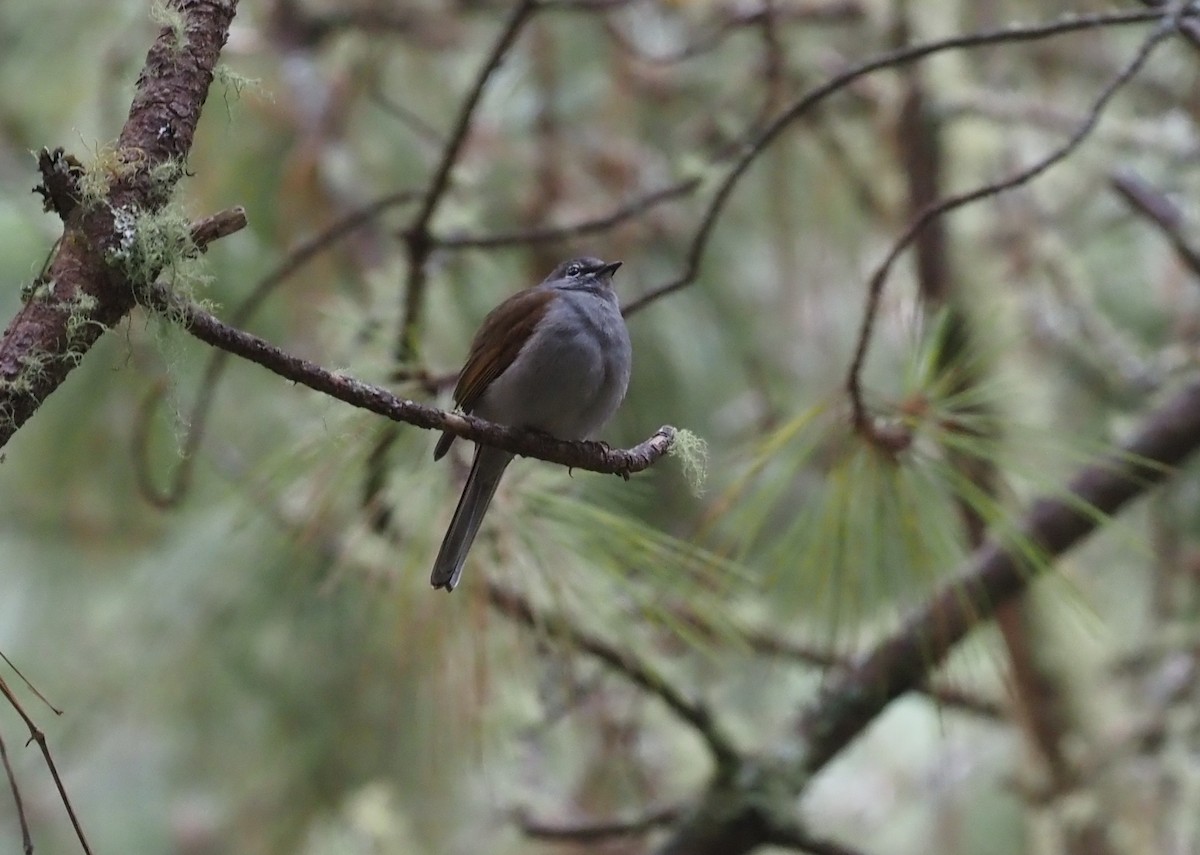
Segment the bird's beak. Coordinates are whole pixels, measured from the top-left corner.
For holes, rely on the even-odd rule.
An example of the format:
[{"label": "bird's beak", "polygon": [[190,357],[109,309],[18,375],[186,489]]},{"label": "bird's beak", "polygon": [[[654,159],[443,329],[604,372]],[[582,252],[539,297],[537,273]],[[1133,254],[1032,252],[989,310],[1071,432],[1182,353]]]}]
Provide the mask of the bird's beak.
[{"label": "bird's beak", "polygon": [[616,271],[616,270],[622,266],[622,262],[618,261],[606,264],[597,271],[599,275],[611,277]]}]

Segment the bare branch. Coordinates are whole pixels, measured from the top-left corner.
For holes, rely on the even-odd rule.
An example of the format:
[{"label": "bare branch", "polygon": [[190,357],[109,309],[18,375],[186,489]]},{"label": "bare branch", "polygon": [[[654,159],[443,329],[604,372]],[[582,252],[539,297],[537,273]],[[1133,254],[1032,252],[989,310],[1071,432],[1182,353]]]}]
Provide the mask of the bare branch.
[{"label": "bare branch", "polygon": [[244,208],[240,206],[235,206],[204,218],[193,223],[190,230],[192,243],[199,252],[204,253],[210,244],[215,241],[233,234],[245,228],[248,223],[247,216]]},{"label": "bare branch", "polygon": [[893,265],[899,257],[917,238],[929,223],[949,212],[984,198],[994,196],[1029,182],[1065,159],[1077,149],[1096,126],[1106,106],[1116,93],[1140,71],[1155,48],[1174,31],[1174,26],[1164,23],[1144,40],[1136,55],[1105,88],[1090,109],[1085,120],[1064,144],[1042,159],[1006,178],[942,200],[925,208],[894,244],[869,280],[867,300],[860,327],[855,353],[849,370],[846,385],[852,408],[854,425],[863,436],[874,437],[875,431],[862,396],[861,377],[885,283]]},{"label": "bare branch", "polygon": [[850,68],[810,91],[790,106],[747,144],[716,190],[689,247],[682,273],[673,280],[655,288],[626,305],[622,311],[628,317],[656,301],[691,284],[698,274],[701,260],[711,234],[730,195],[749,167],[784,130],[826,98],[862,77],[880,70],[910,63],[944,51],[1007,43],[1039,40],[1088,29],[1139,24],[1162,19],[1161,11],[1132,10],[1117,13],[1076,15],[1053,22],[1025,27],[1015,26],[972,34],[960,35],[893,50]]},{"label": "bare branch", "polygon": [[[5,681],[0,677],[0,692],[25,723],[30,733],[30,740],[37,743],[53,779],[60,798],[66,810],[82,849],[86,855],[91,855],[92,851],[62,781],[49,749],[44,735],[20,704]],[[31,850],[31,845],[27,845],[27,852]]]},{"label": "bare branch", "polygon": [[1190,243],[1182,228],[1182,212],[1169,198],[1157,191],[1135,173],[1127,169],[1113,175],[1109,184],[1133,210],[1161,231],[1182,263],[1196,276],[1200,276],[1200,254]]},{"label": "bare branch", "polygon": [[449,184],[450,176],[464,145],[476,108],[489,81],[526,23],[538,8],[538,0],[521,0],[515,6],[484,64],[476,76],[474,85],[462,104],[439,161],[415,217],[402,234],[407,243],[409,266],[397,346],[397,361],[403,364],[409,361],[414,351],[413,339],[423,306],[426,277],[426,263],[433,248],[430,232],[430,224]]},{"label": "bare branch", "polygon": [[[1036,575],[1053,560],[1093,532],[1107,518],[1169,476],[1171,472],[1200,446],[1200,381],[1194,381],[1143,422],[1141,429],[1111,460],[1085,468],[1071,482],[1064,496],[1036,501],[1022,523],[1015,538],[1003,543],[992,540],[976,551],[957,578],[942,589],[892,637],[879,644],[859,665],[831,685],[802,717],[809,744],[803,767],[810,773],[822,768],[894,699],[916,687],[972,629],[990,618],[999,606],[1024,590]],[[1045,559],[1032,566],[1025,557],[1033,552]]]},{"label": "bare branch", "polygon": [[21,831],[23,850],[27,855],[32,855],[34,850],[32,838],[19,787],[16,780],[15,775],[10,763],[6,745],[1,735],[0,738],[0,756],[13,797]]},{"label": "bare branch", "polygon": [[692,727],[707,745],[718,767],[723,768],[733,764],[737,757],[731,740],[712,718],[706,706],[685,697],[682,692],[649,665],[630,652],[618,649],[605,640],[593,636],[563,617],[536,610],[529,601],[515,592],[489,582],[487,588],[489,601],[502,614],[527,626],[538,628],[553,637],[563,638],[578,649],[597,659],[664,703],[680,720]]},{"label": "bare branch", "polygon": [[700,178],[690,178],[667,187],[656,190],[629,202],[602,216],[572,224],[481,236],[461,235],[433,236],[429,239],[437,246],[450,249],[492,249],[518,245],[525,245],[566,240],[610,229],[627,220],[638,216],[660,203],[690,195],[700,186]]},{"label": "bare branch", "polygon": [[292,355],[258,337],[228,325],[198,306],[184,300],[156,283],[142,293],[143,301],[150,308],[179,321],[185,330],[199,339],[262,366],[284,378],[352,405],[398,421],[429,429],[448,431],[459,437],[487,444],[513,453],[590,471],[626,476],[647,469],[668,452],[673,445],[676,429],[666,425],[639,445],[626,450],[614,449],[602,442],[560,440],[539,432],[502,426],[470,415],[445,411],[396,396],[387,390],[326,369],[314,363]]}]

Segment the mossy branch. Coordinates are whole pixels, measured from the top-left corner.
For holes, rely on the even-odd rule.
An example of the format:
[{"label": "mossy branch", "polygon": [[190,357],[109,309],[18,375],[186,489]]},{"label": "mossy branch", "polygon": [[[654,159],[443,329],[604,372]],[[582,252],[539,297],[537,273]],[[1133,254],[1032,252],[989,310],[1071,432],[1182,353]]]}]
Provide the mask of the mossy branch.
[{"label": "mossy branch", "polygon": [[[172,0],[164,5],[170,16],[147,56],[126,121],[114,146],[106,147],[88,172],[62,152],[45,152],[39,159],[44,181],[40,191],[47,207],[62,216],[65,229],[51,263],[0,338],[0,447],[17,431],[60,384],[106,330],[118,323],[135,305],[135,285],[153,280],[160,271],[156,267],[191,251],[179,241],[188,233],[179,229],[157,229],[157,238],[147,243],[146,224],[159,221],[183,170],[220,53],[237,7],[236,0]],[[155,252],[135,253],[150,246]]]}]

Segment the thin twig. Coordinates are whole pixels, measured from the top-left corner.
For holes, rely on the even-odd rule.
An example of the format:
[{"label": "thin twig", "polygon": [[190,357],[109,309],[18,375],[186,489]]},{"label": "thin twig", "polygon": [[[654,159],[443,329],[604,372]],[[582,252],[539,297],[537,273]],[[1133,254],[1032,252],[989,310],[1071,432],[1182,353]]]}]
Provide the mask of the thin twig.
[{"label": "thin twig", "polygon": [[415,216],[403,233],[408,250],[408,273],[397,345],[397,363],[409,363],[414,352],[414,337],[424,302],[427,260],[434,247],[430,233],[430,224],[449,184],[450,176],[465,143],[475,111],[487,84],[530,17],[539,8],[538,0],[520,0],[502,29],[488,57],[476,76],[474,84],[461,106],[438,163]]},{"label": "thin twig", "polygon": [[610,229],[629,219],[636,217],[658,204],[689,195],[697,189],[701,182],[697,176],[651,192],[623,205],[604,215],[595,218],[561,226],[552,226],[483,236],[461,235],[431,236],[430,240],[438,247],[450,249],[493,249],[518,245],[526,245],[567,240]]},{"label": "thin twig", "polygon": [[62,710],[51,703],[8,657],[4,653],[0,652],[0,657],[4,662],[20,679],[33,694],[48,708],[58,716],[63,714]]},{"label": "thin twig", "polygon": [[367,96],[385,112],[391,115],[404,125],[412,130],[415,135],[429,145],[441,148],[446,144],[446,140],[441,133],[417,113],[401,104],[390,99],[381,89],[378,80],[373,80]]},{"label": "thin twig", "polygon": [[600,661],[636,685],[659,699],[682,721],[692,727],[708,746],[718,767],[729,767],[737,758],[732,741],[712,717],[707,707],[685,697],[683,693],[649,665],[628,651],[620,650],[606,641],[588,633],[564,617],[537,610],[529,601],[518,593],[490,582],[486,588],[490,603],[505,616],[527,626],[538,628],[553,637],[563,638],[575,647]]},{"label": "thin twig", "polygon": [[196,250],[202,253],[207,251],[208,246],[216,240],[229,236],[245,228],[248,223],[246,212],[242,206],[237,206],[221,211],[192,223],[190,228],[191,238]]},{"label": "thin twig", "polygon": [[628,317],[654,302],[691,284],[699,272],[700,262],[711,234],[730,195],[751,164],[787,127],[822,101],[862,77],[880,70],[913,62],[944,51],[1008,43],[1039,40],[1088,29],[1138,24],[1162,19],[1161,12],[1130,10],[1124,12],[1073,16],[1056,21],[1027,27],[1015,26],[977,33],[955,36],[893,50],[850,68],[810,91],[795,102],[748,143],[715,192],[688,250],[683,271],[678,277],[650,291],[623,307],[624,314]]},{"label": "thin twig", "polygon": [[34,850],[32,838],[21,795],[2,735],[0,735],[0,757],[13,795],[22,837],[23,851],[28,855],[32,855]]},{"label": "thin twig", "polygon": [[[737,630],[738,634],[755,652],[790,659],[817,667],[829,669],[851,668],[852,662],[850,658],[828,649],[818,648],[781,638],[761,630]],[[954,686],[927,682],[916,687],[915,691],[922,693],[938,706],[970,713],[992,721],[1006,721],[1008,717],[1002,704]]]},{"label": "thin twig", "polygon": [[1170,199],[1150,186],[1134,172],[1125,170],[1111,176],[1110,185],[1133,210],[1159,229],[1167,239],[1181,262],[1196,276],[1200,276],[1200,253],[1192,247],[1182,228],[1182,212]]},{"label": "thin twig", "polygon": [[[686,625],[689,631],[709,640],[732,638],[735,644],[743,644],[756,654],[790,661],[818,669],[841,670],[851,668],[854,663],[851,657],[829,647],[806,644],[763,629],[725,621],[718,627],[712,620],[685,606],[676,606],[671,609],[672,616]],[[1007,717],[1002,704],[953,686],[929,682],[916,689],[939,706],[966,712],[994,721],[1005,721]]]},{"label": "thin twig", "polygon": [[1091,133],[1108,103],[1124,85],[1140,71],[1152,52],[1175,28],[1165,21],[1143,42],[1136,55],[1105,88],[1093,104],[1084,121],[1064,144],[1044,158],[1006,178],[942,200],[925,208],[894,244],[869,280],[867,301],[861,322],[856,348],[845,385],[851,401],[853,424],[865,436],[873,436],[873,431],[862,393],[861,376],[886,280],[894,263],[929,223],[949,212],[984,198],[988,198],[1022,185],[1038,177],[1073,153]]},{"label": "thin twig", "polygon": [[866,13],[863,4],[854,0],[833,0],[827,3],[796,4],[790,3],[769,13],[765,3],[755,9],[735,3],[726,6],[726,16],[706,33],[700,35],[692,42],[669,54],[648,54],[640,50],[621,32],[614,26],[608,26],[608,32],[620,49],[638,61],[648,65],[661,66],[675,65],[710,53],[718,48],[733,34],[743,29],[758,25],[770,14],[782,23],[802,22],[809,26],[824,24],[840,24],[862,19]]},{"label": "thin twig", "polygon": [[66,791],[43,734],[17,700],[4,680],[0,677],[0,691],[25,723],[30,732],[30,740],[37,743],[53,779],[61,800],[67,812],[75,832],[85,855],[91,855],[92,851]]}]

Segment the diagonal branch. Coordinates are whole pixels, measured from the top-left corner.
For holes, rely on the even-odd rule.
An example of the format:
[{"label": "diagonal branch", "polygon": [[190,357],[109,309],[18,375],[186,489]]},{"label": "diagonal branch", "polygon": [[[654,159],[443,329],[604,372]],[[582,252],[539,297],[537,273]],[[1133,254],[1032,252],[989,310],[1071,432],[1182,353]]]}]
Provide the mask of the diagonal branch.
[{"label": "diagonal branch", "polygon": [[470,415],[445,411],[396,396],[388,390],[324,368],[310,361],[294,356],[256,336],[225,324],[210,313],[157,284],[141,292],[141,299],[150,309],[161,312],[180,323],[186,331],[202,341],[258,364],[287,379],[334,398],[393,420],[423,428],[448,431],[459,437],[486,444],[524,456],[534,457],[574,468],[625,476],[648,469],[673,447],[676,430],[665,425],[642,443],[628,450],[614,449],[602,442],[561,440],[539,432],[502,426]]},{"label": "diagonal branch", "polygon": [[[1016,537],[1003,543],[992,539],[974,553],[962,572],[890,638],[879,644],[860,664],[832,684],[802,717],[809,748],[802,765],[809,775],[822,768],[868,725],[891,701],[922,684],[952,648],[975,627],[991,618],[998,607],[1022,591],[1049,563],[1092,533],[1103,521],[1165,479],[1200,446],[1200,380],[1193,381],[1145,421],[1137,434],[1109,461],[1085,468],[1071,481],[1064,496],[1036,501],[1020,526]],[[1045,559],[1032,565],[1024,556],[1038,554]]]},{"label": "diagonal branch", "polygon": [[1156,190],[1132,170],[1123,170],[1112,175],[1110,179],[1110,186],[1129,206],[1136,213],[1148,220],[1164,234],[1178,258],[1194,276],[1200,276],[1200,251],[1193,247],[1184,231],[1182,212],[1166,195]]},{"label": "diagonal branch", "polygon": [[[36,742],[46,764],[61,800],[64,806],[81,847],[86,855],[91,855],[92,851],[89,845],[81,823],[73,807],[51,753],[45,736],[21,705],[4,680],[0,677],[0,692],[26,725],[30,734],[28,742]],[[15,793],[15,781],[13,785]]]},{"label": "diagonal branch", "polygon": [[[135,304],[129,273],[115,260],[129,251],[139,217],[161,210],[182,173],[205,99],[237,5],[236,0],[170,0],[182,23],[178,28],[164,27],[149,51],[128,116],[111,157],[91,167],[108,190],[100,200],[73,206],[67,215],[59,248],[38,290],[13,317],[0,340],[0,443],[2,447],[61,383],[106,330],[121,320]],[[139,271],[148,277],[158,275],[156,269]]]},{"label": "diagonal branch", "polygon": [[[850,744],[892,701],[924,684],[953,647],[1026,587],[1055,559],[1080,542],[1130,502],[1147,493],[1200,448],[1200,379],[1195,379],[1143,422],[1139,431],[1107,461],[1082,469],[1060,496],[1035,502],[1012,538],[988,541],[969,559],[955,581],[945,586],[898,631],[875,647],[865,658],[828,685],[799,719],[804,743],[796,760],[785,758],[760,768],[774,798],[765,802],[749,801],[721,775],[714,776],[704,797],[672,830],[670,838],[656,851],[667,855],[742,855],[770,842],[787,827],[781,819],[819,771]],[[745,770],[753,769],[748,758],[737,758]],[[1031,564],[1029,556],[1037,554],[1040,560]]]},{"label": "diagonal branch", "polygon": [[0,762],[3,766],[13,796],[15,809],[21,831],[23,850],[27,855],[32,855],[34,849],[30,830],[19,786],[16,780],[14,772],[10,763],[6,745],[1,735],[0,738]]},{"label": "diagonal branch", "polygon": [[520,623],[545,630],[549,635],[563,638],[579,650],[590,655],[664,703],[671,712],[694,729],[707,745],[719,769],[731,767],[737,756],[730,738],[711,716],[707,707],[684,696],[682,692],[649,665],[629,652],[618,649],[605,640],[590,634],[563,617],[539,611],[520,594],[491,583],[487,589],[491,604],[504,615]]}]

